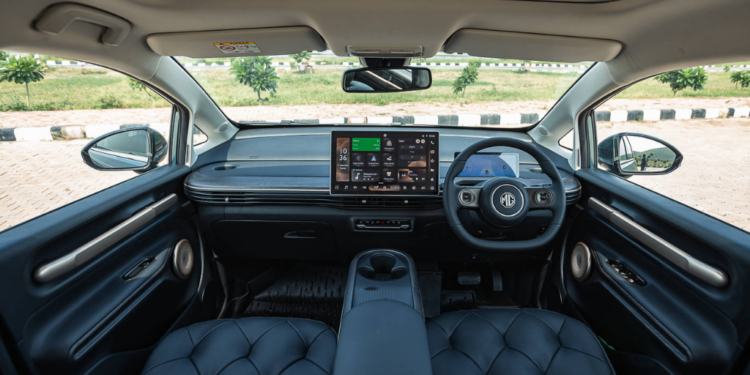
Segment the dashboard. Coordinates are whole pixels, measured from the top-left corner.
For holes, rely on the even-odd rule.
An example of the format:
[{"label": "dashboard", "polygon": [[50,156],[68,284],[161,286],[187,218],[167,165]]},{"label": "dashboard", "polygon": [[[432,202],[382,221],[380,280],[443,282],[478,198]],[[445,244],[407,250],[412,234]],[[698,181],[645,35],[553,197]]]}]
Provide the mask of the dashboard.
[{"label": "dashboard", "polygon": [[[396,248],[408,252],[416,259],[432,259],[455,260],[501,258],[499,254],[471,258],[472,253],[456,250],[465,248],[465,244],[455,237],[445,218],[440,187],[456,154],[478,141],[497,136],[511,137],[531,142],[527,134],[493,129],[434,128],[362,126],[342,126],[330,127],[279,127],[242,130],[232,140],[201,155],[184,182],[185,193],[196,206],[201,225],[211,245],[221,256],[284,259],[347,259],[361,251],[374,248]],[[456,179],[480,180],[490,178],[488,174],[511,174],[528,187],[543,187],[552,182],[541,171],[535,159],[521,150],[508,147],[493,147],[484,150],[466,165],[474,166],[462,172],[468,175]],[[497,234],[516,238],[532,237],[544,229],[550,219],[546,209],[530,212],[525,222],[512,233]],[[566,191],[568,205],[575,203],[581,194],[581,186],[572,173],[559,169]],[[404,181],[388,180],[388,168],[393,173],[405,169]],[[334,187],[348,182],[352,193],[342,193]],[[381,187],[398,183],[399,189],[391,191]],[[349,164],[339,159],[342,154],[347,156]],[[365,160],[351,160],[357,153]],[[355,194],[352,183],[359,184]]]},{"label": "dashboard", "polygon": [[399,131],[378,132],[370,131],[333,131],[331,135],[331,156],[330,191],[332,195],[438,195],[440,174],[439,169],[439,132],[419,131],[413,132]]}]

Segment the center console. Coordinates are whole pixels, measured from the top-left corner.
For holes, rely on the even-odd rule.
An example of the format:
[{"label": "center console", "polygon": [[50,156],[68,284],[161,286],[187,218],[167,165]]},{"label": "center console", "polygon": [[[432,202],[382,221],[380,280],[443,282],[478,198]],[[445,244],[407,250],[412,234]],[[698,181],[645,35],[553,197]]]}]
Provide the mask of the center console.
[{"label": "center console", "polygon": [[420,292],[415,264],[409,255],[395,250],[369,250],[359,254],[351,261],[346,289],[333,375],[378,375],[382,374],[397,375],[431,375],[432,370]]},{"label": "center console", "polygon": [[418,281],[416,268],[414,262],[408,254],[393,250],[368,250],[359,254],[353,259],[350,265],[344,300],[343,315],[353,308],[368,301],[386,299],[400,302],[416,310],[419,314],[423,315],[422,301]]}]

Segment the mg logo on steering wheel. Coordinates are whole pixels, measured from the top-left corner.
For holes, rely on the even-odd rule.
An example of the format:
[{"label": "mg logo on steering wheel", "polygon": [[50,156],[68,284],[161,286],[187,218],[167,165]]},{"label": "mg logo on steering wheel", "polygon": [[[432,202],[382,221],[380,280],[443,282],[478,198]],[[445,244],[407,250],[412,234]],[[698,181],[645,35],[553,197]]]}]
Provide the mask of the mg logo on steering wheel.
[{"label": "mg logo on steering wheel", "polygon": [[500,200],[500,204],[505,208],[511,208],[515,205],[516,201],[515,197],[512,193],[506,192],[501,195]]}]

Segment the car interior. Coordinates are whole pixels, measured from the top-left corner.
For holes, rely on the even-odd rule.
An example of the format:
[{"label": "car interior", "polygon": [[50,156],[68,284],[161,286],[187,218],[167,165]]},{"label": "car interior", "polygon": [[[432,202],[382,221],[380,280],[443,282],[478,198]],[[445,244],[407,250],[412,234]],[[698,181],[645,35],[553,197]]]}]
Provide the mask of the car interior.
[{"label": "car interior", "polygon": [[[550,0],[384,1],[94,0],[3,0],[0,9],[0,48],[17,51],[38,51],[102,66],[135,78],[172,104],[169,137],[146,127],[127,127],[97,137],[81,150],[82,162],[98,171],[137,171],[137,176],[0,233],[0,374],[264,374],[413,374],[749,374],[750,300],[750,233],[630,182],[632,175],[667,174],[679,168],[684,156],[674,145],[648,134],[626,133],[597,138],[595,108],[630,85],[666,71],[721,62],[750,60],[750,2],[737,0]],[[412,65],[419,59],[445,53],[570,63],[593,62],[537,122],[517,127],[437,126],[413,118],[402,123],[254,123],[234,121],[175,56],[201,58],[226,57],[229,45],[237,56],[271,56],[329,50],[337,56],[357,56],[362,66],[344,73],[339,91],[371,94],[429,90],[436,71]],[[644,170],[632,150],[658,148],[668,164]],[[194,125],[208,138],[200,145],[193,144]],[[561,137],[573,134],[573,149],[560,146]]]}]

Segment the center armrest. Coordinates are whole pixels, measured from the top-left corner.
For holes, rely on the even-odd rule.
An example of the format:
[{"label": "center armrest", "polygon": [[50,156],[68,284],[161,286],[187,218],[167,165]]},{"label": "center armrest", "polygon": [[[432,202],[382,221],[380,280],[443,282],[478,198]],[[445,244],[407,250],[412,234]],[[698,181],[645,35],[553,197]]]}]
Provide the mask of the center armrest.
[{"label": "center armrest", "polygon": [[400,302],[389,300],[374,300],[354,306],[343,318],[340,329],[334,366],[333,375],[431,375],[432,371],[424,317],[412,307]]}]

